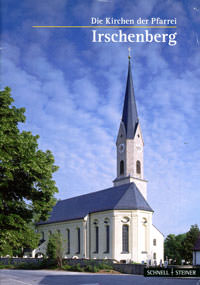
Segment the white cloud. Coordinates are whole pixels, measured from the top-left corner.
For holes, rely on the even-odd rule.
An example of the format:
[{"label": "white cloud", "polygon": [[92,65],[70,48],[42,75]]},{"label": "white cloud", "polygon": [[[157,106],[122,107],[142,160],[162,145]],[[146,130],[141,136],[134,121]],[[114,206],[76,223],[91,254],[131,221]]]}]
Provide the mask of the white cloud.
[{"label": "white cloud", "polygon": [[74,98],[76,101],[79,108],[83,108],[87,110],[94,111],[96,110],[98,105],[99,101],[98,91],[95,85],[87,78],[80,78],[82,79],[75,80],[73,84]]},{"label": "white cloud", "polygon": [[[86,47],[83,42],[79,43],[77,38],[69,39],[67,35],[59,37],[56,31],[56,42],[50,32],[36,31],[30,36],[34,38],[29,44],[17,41],[17,37],[21,38],[30,31],[27,27],[28,21],[24,23],[23,34],[4,37],[3,49],[3,84],[11,86],[18,107],[25,106],[27,119],[25,128],[40,136],[39,143],[42,150],[51,149],[56,159],[56,164],[60,166],[60,170],[54,175],[60,191],[58,198],[65,198],[102,189],[111,186],[116,174],[115,154],[115,142],[120,120],[125,89],[127,70],[127,44],[114,45],[92,44]],[[198,223],[199,195],[199,173],[200,165],[199,160],[200,154],[198,142],[200,138],[199,127],[200,122],[199,117],[200,102],[199,97],[200,83],[199,50],[195,45],[191,45],[191,37],[183,32],[184,45],[180,39],[176,47],[170,47],[166,45],[134,44],[132,54],[132,64],[135,92],[140,120],[145,144],[145,178],[149,180],[148,196],[150,204],[155,211],[154,220],[159,229],[166,234],[185,232],[191,224]],[[179,20],[185,27],[188,22],[185,11],[182,4],[176,1],[160,4],[156,1],[140,1],[134,4],[130,3],[121,10],[123,15],[133,17],[140,15],[147,17],[154,11],[162,11],[166,6],[170,17],[180,15]],[[73,11],[77,20],[81,13],[86,24],[90,15],[105,15],[114,10],[114,4],[106,3],[99,3],[94,2],[90,7],[81,3]],[[59,2],[56,8],[54,3],[47,11],[47,20],[55,20],[53,10],[59,15],[66,6]],[[41,7],[38,20],[42,18],[45,8]],[[87,31],[83,31],[81,35],[88,36]]]}]

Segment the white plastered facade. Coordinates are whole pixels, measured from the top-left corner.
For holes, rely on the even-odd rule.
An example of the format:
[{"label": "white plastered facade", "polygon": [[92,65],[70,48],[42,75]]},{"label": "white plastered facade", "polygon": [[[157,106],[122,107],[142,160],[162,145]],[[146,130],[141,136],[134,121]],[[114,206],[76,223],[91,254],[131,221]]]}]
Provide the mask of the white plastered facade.
[{"label": "white plastered facade", "polygon": [[[63,235],[64,255],[67,258],[78,258],[101,259],[113,259],[119,261],[129,262],[131,261],[140,263],[149,260],[159,263],[163,258],[163,236],[152,224],[152,212],[137,210],[114,210],[112,211],[108,211],[90,214],[83,219],[43,225],[38,226],[38,230],[42,237],[43,235],[45,240],[33,253],[34,257],[38,253],[46,254],[46,248],[50,232],[52,233],[58,231]],[[128,252],[124,253],[122,252],[123,237],[122,228],[124,224],[128,226],[129,239]],[[98,252],[96,252],[96,234],[95,229],[97,225],[99,229],[99,233]],[[106,226],[109,226],[109,249],[107,252],[107,245]],[[78,242],[77,229],[80,228],[80,251],[78,254]],[[67,229],[70,231],[70,243],[68,241]],[[70,244],[70,248],[68,248],[69,244]]]}]

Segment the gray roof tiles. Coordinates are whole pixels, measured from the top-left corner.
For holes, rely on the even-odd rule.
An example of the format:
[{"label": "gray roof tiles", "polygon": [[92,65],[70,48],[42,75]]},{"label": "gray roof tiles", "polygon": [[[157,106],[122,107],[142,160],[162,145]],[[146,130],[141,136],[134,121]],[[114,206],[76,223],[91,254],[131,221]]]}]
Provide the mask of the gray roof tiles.
[{"label": "gray roof tiles", "polygon": [[136,210],[153,211],[138,189],[134,183],[130,183],[119,186],[113,187],[103,190],[87,194],[64,200],[58,201],[54,207],[51,213],[49,219],[45,222],[41,222],[37,224],[46,224],[84,218],[87,215],[91,213],[100,212],[110,210]]}]

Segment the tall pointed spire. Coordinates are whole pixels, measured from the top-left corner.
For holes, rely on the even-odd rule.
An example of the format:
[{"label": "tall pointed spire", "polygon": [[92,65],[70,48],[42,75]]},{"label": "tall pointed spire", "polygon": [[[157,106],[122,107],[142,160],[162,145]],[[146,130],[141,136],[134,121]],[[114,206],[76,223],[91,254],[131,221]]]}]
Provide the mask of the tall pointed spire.
[{"label": "tall pointed spire", "polygon": [[116,142],[117,154],[117,178],[113,181],[115,186],[134,182],[146,200],[146,181],[144,180],[143,167],[143,150],[144,144],[142,136],[142,133],[138,117],[135,99],[131,69],[131,62],[130,49],[129,51],[128,60],[129,58],[128,67],[128,72],[124,102],[122,118],[121,120]]},{"label": "tall pointed spire", "polygon": [[131,69],[131,65],[130,58],[131,60],[130,52],[128,58],[129,58],[128,71],[127,82],[126,87],[126,91],[125,96],[123,109],[122,120],[124,124],[126,131],[126,138],[131,139],[133,139],[135,134],[136,129],[139,121],[137,111],[134,93],[133,82]]}]

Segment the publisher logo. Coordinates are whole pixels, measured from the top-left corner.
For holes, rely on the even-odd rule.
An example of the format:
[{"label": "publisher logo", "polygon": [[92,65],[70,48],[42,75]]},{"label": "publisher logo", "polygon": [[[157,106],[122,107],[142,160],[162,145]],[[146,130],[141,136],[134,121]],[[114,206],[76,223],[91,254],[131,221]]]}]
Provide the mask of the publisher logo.
[{"label": "publisher logo", "polygon": [[184,277],[200,277],[200,268],[197,269],[193,268],[189,269],[181,268],[144,268],[144,276],[147,277]]}]

